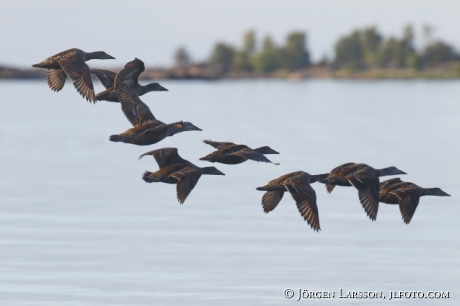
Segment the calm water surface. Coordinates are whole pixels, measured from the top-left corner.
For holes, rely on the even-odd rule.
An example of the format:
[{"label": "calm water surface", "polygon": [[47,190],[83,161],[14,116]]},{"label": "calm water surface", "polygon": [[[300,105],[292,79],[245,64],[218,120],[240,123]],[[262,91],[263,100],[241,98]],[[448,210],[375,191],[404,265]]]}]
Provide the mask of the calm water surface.
[{"label": "calm water surface", "polygon": [[[116,103],[99,103],[92,105],[81,98],[69,82],[60,93],[51,92],[44,81],[33,82],[1,82],[0,121],[0,305],[232,305],[293,304],[298,296],[288,301],[282,294],[286,288],[337,292],[336,299],[299,301],[313,305],[460,305],[460,187],[459,183],[460,81],[307,81],[161,82],[170,92],[151,93],[142,97],[157,118],[165,122],[190,121],[204,130],[178,134],[154,145],[145,147],[109,142],[109,136],[125,131],[130,125]],[[423,197],[410,226],[403,223],[397,206],[381,204],[377,222],[371,222],[365,215],[354,188],[337,188],[329,195],[322,184],[313,184],[317,194],[322,231],[315,233],[300,216],[291,197],[287,194],[278,207],[268,215],[263,213],[260,202],[263,193],[254,189],[281,175],[301,169],[313,174],[327,172],[344,162],[363,162],[378,168],[396,166],[409,174],[401,178],[425,187],[440,187],[453,197]],[[255,147],[268,145],[282,154],[268,156],[280,165],[250,162],[234,166],[213,164],[227,176],[203,176],[184,204],[177,203],[174,185],[144,183],[141,178],[144,170],[155,171],[159,168],[151,157],[138,160],[140,153],[163,147],[177,147],[181,156],[201,166],[211,165],[197,159],[214,150],[201,141],[205,139],[240,143]],[[388,301],[389,291],[450,291],[450,299],[401,299]],[[362,300],[338,298],[339,288],[349,291],[382,291],[388,299]]]}]

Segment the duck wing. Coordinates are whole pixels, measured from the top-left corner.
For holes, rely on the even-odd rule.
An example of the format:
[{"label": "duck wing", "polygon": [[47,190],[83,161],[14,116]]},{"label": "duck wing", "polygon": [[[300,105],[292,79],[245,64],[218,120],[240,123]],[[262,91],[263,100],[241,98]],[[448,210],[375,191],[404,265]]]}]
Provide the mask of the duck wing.
[{"label": "duck wing", "polygon": [[276,208],[276,207],[279,203],[283,197],[284,193],[284,191],[268,191],[263,195],[262,200],[262,206],[265,214],[271,211]]},{"label": "duck wing", "polygon": [[89,66],[85,63],[84,59],[76,54],[74,55],[58,61],[59,64],[64,71],[67,76],[71,79],[77,91],[87,100],[91,102],[95,102],[95,96]]},{"label": "duck wing", "polygon": [[181,157],[178,153],[178,149],[176,148],[162,148],[145,153],[140,156],[139,159],[143,157],[143,156],[152,155],[156,161],[159,166],[160,169],[167,167],[174,164],[185,163],[189,163],[189,162]]},{"label": "duck wing", "polygon": [[386,190],[390,188],[403,182],[400,178],[392,178],[387,180],[386,180],[380,183],[379,186],[379,190]]},{"label": "duck wing", "polygon": [[346,163],[339,166],[331,170],[329,177],[332,177],[343,176],[355,170],[358,164],[351,162],[350,163]]},{"label": "duck wing", "polygon": [[366,213],[371,220],[375,221],[377,216],[379,199],[379,178],[375,176],[365,175],[361,175],[357,171],[354,175],[347,177],[349,183],[355,187],[358,191],[359,198],[362,205]]},{"label": "duck wing", "polygon": [[319,215],[317,206],[316,201],[316,194],[313,188],[309,184],[293,181],[286,184],[283,184],[288,192],[289,191],[291,195],[295,201],[298,209],[301,215],[307,222],[315,231],[320,231]]},{"label": "duck wing", "polygon": [[402,188],[389,192],[396,196],[399,200],[399,206],[400,210],[404,223],[409,224],[414,214],[419,203],[420,197],[419,193],[417,192],[417,188]]},{"label": "duck wing", "polygon": [[114,81],[117,74],[114,72],[107,70],[99,69],[95,69],[91,68],[90,71],[102,84],[106,89],[112,88],[114,85]]},{"label": "duck wing", "polygon": [[330,184],[326,184],[326,189],[329,194],[332,192],[336,185]]},{"label": "duck wing", "polygon": [[134,81],[134,83],[138,83],[138,78],[141,73],[145,70],[145,67],[144,62],[136,58],[132,61],[127,63],[123,69],[116,75],[114,82],[114,86],[116,87],[122,82],[130,79]]},{"label": "duck wing", "polygon": [[121,83],[117,91],[119,99],[121,103],[121,107],[126,117],[131,123],[134,127],[148,122],[155,121],[156,119],[146,104],[140,100],[138,96],[132,91],[126,83]]},{"label": "duck wing", "polygon": [[172,124],[165,124],[162,122],[157,120],[157,124],[153,127],[146,129],[142,132],[142,134],[153,133],[164,133],[169,129],[170,129]]},{"label": "duck wing", "polygon": [[[272,163],[274,162],[272,162],[262,154],[255,151],[249,148],[244,148],[242,149],[237,151],[230,154],[229,155],[239,156],[242,157],[252,160],[260,162],[265,162]],[[273,163],[277,165],[279,165],[277,163]]]},{"label": "duck wing", "polygon": [[212,146],[217,149],[226,148],[228,147],[235,146],[235,143],[229,142],[218,142],[210,140],[204,140],[203,142],[207,144]]},{"label": "duck wing", "polygon": [[399,200],[395,195],[390,193],[392,191],[396,189],[401,188],[404,183],[400,178],[394,178],[383,181],[379,185],[379,201],[384,203],[391,204],[398,204]]},{"label": "duck wing", "polygon": [[48,69],[47,80],[47,82],[49,86],[52,90],[57,92],[61,90],[64,87],[67,76],[63,69]]},{"label": "duck wing", "polygon": [[187,167],[183,169],[170,175],[170,177],[176,178],[178,180],[176,189],[177,191],[177,198],[180,204],[183,204],[186,199],[197,183],[201,175],[201,170],[191,167]]}]

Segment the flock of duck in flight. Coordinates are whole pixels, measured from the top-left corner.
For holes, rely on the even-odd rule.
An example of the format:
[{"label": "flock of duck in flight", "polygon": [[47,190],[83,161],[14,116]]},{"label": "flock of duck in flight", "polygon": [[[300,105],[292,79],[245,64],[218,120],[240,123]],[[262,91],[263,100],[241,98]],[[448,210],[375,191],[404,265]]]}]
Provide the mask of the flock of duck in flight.
[{"label": "flock of duck in flight", "polygon": [[[138,145],[150,145],[159,142],[165,138],[184,131],[202,131],[190,122],[178,122],[166,124],[156,119],[148,106],[138,98],[150,91],[168,91],[158,83],[153,83],[143,86],[138,83],[138,77],[145,70],[144,63],[137,58],[130,62],[118,73],[100,69],[90,69],[85,62],[92,59],[115,59],[103,51],[87,53],[79,49],[74,48],[56,54],[33,66],[48,69],[47,82],[52,91],[60,91],[64,86],[67,76],[71,79],[77,91],[89,102],[102,101],[120,102],[124,114],[133,127],[118,135],[109,136],[111,141],[128,143]],[[415,212],[421,196],[451,196],[438,188],[422,188],[411,182],[405,182],[398,178],[393,178],[380,183],[379,176],[407,174],[395,167],[375,169],[366,164],[346,163],[335,168],[329,173],[314,175],[301,171],[286,174],[271,181],[266,185],[255,189],[266,192],[262,198],[263,211],[267,213],[275,209],[285,192],[289,192],[295,201],[300,214],[315,231],[321,230],[315,192],[310,184],[317,182],[326,184],[327,193],[331,193],[336,186],[354,186],[358,191],[359,199],[368,217],[372,220],[376,220],[379,203],[398,204],[404,223],[409,224]],[[139,158],[150,155],[154,157],[160,169],[155,172],[145,172],[142,178],[147,183],[159,182],[177,184],[177,199],[182,205],[202,175],[226,175],[214,167],[199,167],[179,156],[177,148],[162,148],[142,154]],[[216,151],[199,159],[214,163],[239,164],[249,160],[272,163],[264,154],[280,154],[268,146],[252,149],[245,145],[241,145],[230,142],[217,142],[206,139],[204,142],[214,147]],[[91,78],[92,73],[107,89],[95,95]]]}]

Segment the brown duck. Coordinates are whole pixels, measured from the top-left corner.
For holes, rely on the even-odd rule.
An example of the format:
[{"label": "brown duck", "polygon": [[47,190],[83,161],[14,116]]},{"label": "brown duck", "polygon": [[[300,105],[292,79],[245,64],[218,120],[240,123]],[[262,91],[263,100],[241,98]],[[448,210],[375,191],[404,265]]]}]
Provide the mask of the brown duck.
[{"label": "brown duck", "polygon": [[141,155],[139,159],[147,155],[151,155],[154,157],[160,168],[159,170],[153,173],[146,171],[142,177],[144,181],[149,183],[156,182],[161,182],[171,184],[176,184],[177,198],[180,204],[183,204],[186,199],[197,183],[202,174],[211,175],[226,175],[214,167],[207,167],[201,168],[180,157],[176,148],[164,148],[148,152]]},{"label": "brown duck", "polygon": [[371,220],[375,221],[377,216],[379,197],[379,177],[389,175],[407,174],[395,167],[391,167],[380,169],[375,169],[365,164],[347,163],[333,169],[329,175],[329,176],[319,181],[324,184],[325,182],[328,193],[331,193],[335,186],[354,186],[358,191],[360,201],[366,213]]},{"label": "brown duck", "polygon": [[127,63],[124,68],[118,74],[109,70],[97,69],[90,69],[91,73],[96,76],[106,89],[96,95],[96,100],[101,101],[103,100],[113,102],[119,102],[116,86],[124,80],[137,96],[141,96],[151,91],[169,91],[158,83],[151,83],[144,86],[139,84],[138,81],[139,76],[145,69],[144,63],[135,57],[135,60]]},{"label": "brown duck", "polygon": [[267,146],[262,147],[254,149],[252,149],[245,145],[238,145],[231,142],[217,142],[209,140],[204,140],[204,143],[208,144],[212,146],[218,150],[204,157],[200,158],[200,160],[208,161],[213,163],[216,162],[226,164],[239,164],[244,162],[248,160],[248,159],[261,162],[265,162],[272,163],[279,166],[279,163],[273,163],[262,154],[280,154]]},{"label": "brown duck", "polygon": [[393,178],[380,183],[379,188],[379,200],[384,203],[391,204],[398,204],[400,209],[401,215],[404,223],[409,224],[414,214],[419,203],[420,197],[425,196],[451,196],[439,188],[422,188],[410,182],[404,182],[398,178]]},{"label": "brown duck", "polygon": [[258,190],[263,191],[267,191],[262,198],[262,206],[265,213],[272,211],[278,204],[286,191],[290,192],[302,217],[306,220],[313,230],[318,231],[320,230],[319,216],[316,201],[316,193],[310,184],[315,182],[328,176],[329,174],[310,175],[306,172],[298,171],[297,172],[289,173],[271,181],[266,186],[255,188]]},{"label": "brown duck", "polygon": [[202,130],[189,122],[184,122],[182,121],[169,124],[166,124],[156,119],[146,104],[142,102],[136,94],[131,90],[127,84],[123,82],[118,86],[118,94],[121,104],[122,111],[134,127],[121,134],[110,136],[110,141],[129,143],[139,145],[148,145],[157,143],[165,138],[184,131],[200,131]]},{"label": "brown duck", "polygon": [[59,53],[46,59],[38,64],[33,65],[33,67],[44,68],[48,69],[47,81],[50,88],[54,91],[59,91],[63,88],[67,76],[69,76],[78,92],[87,100],[91,102],[95,102],[95,96],[89,67],[85,62],[92,59],[116,59],[102,51],[92,52],[87,53],[77,48],[73,48]]}]

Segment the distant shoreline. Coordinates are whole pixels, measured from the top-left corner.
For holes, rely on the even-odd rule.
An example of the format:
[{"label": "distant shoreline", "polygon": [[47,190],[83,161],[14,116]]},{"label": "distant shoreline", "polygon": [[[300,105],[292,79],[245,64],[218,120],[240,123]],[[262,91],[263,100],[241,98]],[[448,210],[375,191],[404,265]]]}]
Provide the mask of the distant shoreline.
[{"label": "distant shoreline", "polygon": [[[223,73],[219,67],[203,65],[191,65],[186,67],[164,68],[148,68],[141,74],[140,79],[145,80],[222,80],[249,79],[285,79],[290,80],[313,79],[355,79],[368,80],[391,79],[460,79],[460,64],[443,66],[420,70],[405,68],[389,68],[383,69],[379,68],[362,70],[338,69],[331,68],[331,65],[313,65],[301,70],[292,72],[280,70],[270,73],[242,72],[237,73],[233,72]],[[46,79],[47,72],[43,69],[22,69],[0,66],[0,80],[11,79],[19,80],[42,79]],[[114,69],[108,69],[116,72],[122,69],[122,66]]]}]

